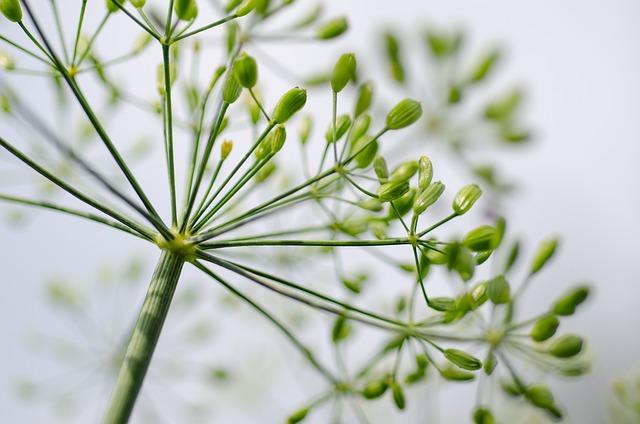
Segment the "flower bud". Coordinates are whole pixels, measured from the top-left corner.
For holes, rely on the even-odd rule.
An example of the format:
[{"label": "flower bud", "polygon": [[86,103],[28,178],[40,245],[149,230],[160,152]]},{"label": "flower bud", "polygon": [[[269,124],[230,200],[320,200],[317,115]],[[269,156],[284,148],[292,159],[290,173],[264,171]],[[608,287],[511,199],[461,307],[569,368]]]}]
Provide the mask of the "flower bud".
[{"label": "flower bud", "polygon": [[547,386],[541,385],[532,385],[526,389],[524,394],[527,400],[531,402],[533,405],[545,410],[555,418],[558,419],[562,418],[562,414],[555,404],[555,401],[552,393]]},{"label": "flower bud", "polygon": [[258,72],[257,64],[254,58],[243,52],[235,61],[233,67],[236,78],[241,85],[246,88],[252,88],[257,84]]},{"label": "flower bud", "polygon": [[222,93],[223,101],[229,104],[233,103],[239,98],[242,91],[242,87],[236,77],[234,72],[230,72],[227,76],[224,82],[222,89]]},{"label": "flower bud", "polygon": [[429,300],[428,306],[437,311],[443,312],[450,311],[454,310],[456,306],[456,302],[455,299],[448,297],[430,297]]},{"label": "flower bud", "polygon": [[300,142],[303,146],[307,143],[311,133],[313,125],[312,117],[309,115],[305,115],[301,120],[299,131],[299,135]]},{"label": "flower bud", "polygon": [[130,0],[130,2],[135,8],[140,9],[144,7],[146,3],[146,0]]},{"label": "flower bud", "polygon": [[224,140],[221,146],[221,160],[224,161],[228,157],[232,150],[233,146],[233,141],[231,140]]},{"label": "flower bud", "polygon": [[392,78],[397,82],[402,84],[405,80],[405,69],[400,57],[400,46],[397,38],[392,32],[386,32],[384,36],[386,47],[386,53],[389,64],[389,68]]},{"label": "flower bud", "polygon": [[445,349],[443,353],[446,358],[452,363],[460,368],[471,371],[480,369],[482,366],[482,362],[478,359],[464,351],[456,349]]},{"label": "flower bud", "polygon": [[397,167],[392,173],[390,177],[390,181],[399,182],[404,181],[408,181],[418,170],[418,163],[415,161],[407,161]]},{"label": "flower bud", "polygon": [[492,349],[490,349],[483,363],[483,369],[486,375],[491,375],[497,365],[497,359]]},{"label": "flower bud", "polygon": [[395,130],[404,128],[416,122],[422,115],[422,107],[419,101],[407,98],[399,102],[388,114],[386,118],[386,125],[387,129]]},{"label": "flower bud", "polygon": [[474,424],[495,424],[495,420],[493,415],[489,409],[482,407],[477,407],[473,413],[473,420]]},{"label": "flower bud", "polygon": [[259,184],[265,182],[270,176],[274,174],[277,169],[275,162],[270,161],[265,165],[256,173],[254,178],[256,183]]},{"label": "flower bud", "polygon": [[274,130],[269,134],[270,140],[271,149],[271,153],[274,154],[281,150],[284,145],[286,138],[286,131],[284,126],[280,124],[276,126]]},{"label": "flower bud", "polygon": [[499,234],[496,228],[488,225],[483,225],[469,232],[464,238],[463,243],[469,247],[472,250],[476,252],[491,251],[497,247]]},{"label": "flower bud", "polygon": [[137,54],[141,53],[149,44],[153,39],[153,37],[149,34],[145,32],[139,35],[134,42],[132,51]]},{"label": "flower bud", "polygon": [[558,240],[556,239],[549,239],[543,241],[538,248],[533,261],[530,273],[532,275],[540,271],[551,258],[554,254],[557,248]]},{"label": "flower bud", "polygon": [[348,140],[352,143],[357,140],[365,134],[369,128],[371,120],[371,115],[364,113],[359,116],[355,120]]},{"label": "flower bud", "polygon": [[354,115],[357,116],[368,110],[372,102],[374,91],[373,83],[371,81],[367,81],[359,86],[358,91],[355,108]]},{"label": "flower bud", "polygon": [[502,274],[490,280],[487,284],[488,296],[491,301],[495,304],[504,304],[510,302],[510,287],[508,282]]},{"label": "flower bud", "polygon": [[393,401],[400,410],[404,410],[406,405],[405,397],[401,386],[398,383],[394,382],[391,385]]},{"label": "flower bud", "polygon": [[304,420],[308,414],[309,412],[309,407],[304,407],[295,412],[287,418],[287,424],[296,424]]},{"label": "flower bud", "polygon": [[415,214],[418,215],[422,214],[426,209],[437,201],[445,190],[445,185],[439,181],[437,181],[432,183],[418,195],[414,203],[413,208]]},{"label": "flower bud", "polygon": [[288,120],[305,105],[307,98],[306,90],[296,87],[283,94],[276,105],[272,114],[272,118],[274,122],[282,124]]},{"label": "flower bud", "polygon": [[409,183],[405,181],[406,182],[392,182],[386,183],[382,185],[378,188],[377,194],[380,201],[385,202],[391,201],[395,200],[399,198],[409,191]]},{"label": "flower bud", "polygon": [[356,141],[353,145],[351,150],[354,152],[359,152],[355,158],[356,163],[359,168],[367,168],[371,164],[375,157],[379,146],[378,142],[373,140],[371,136],[363,136]]},{"label": "flower bud", "polygon": [[244,0],[237,8],[235,12],[236,17],[241,17],[246,15],[248,14],[256,8],[256,0]]},{"label": "flower bud", "polygon": [[376,199],[372,198],[358,202],[358,206],[364,209],[374,212],[380,212],[383,208],[382,204]]},{"label": "flower bud", "polygon": [[475,184],[471,184],[466,186],[459,190],[455,197],[452,205],[453,209],[456,214],[460,215],[464,214],[470,210],[474,203],[478,200],[482,193],[480,187]]},{"label": "flower bud", "polygon": [[337,93],[342,91],[351,79],[352,81],[355,77],[356,67],[356,59],[354,53],[348,53],[342,55],[335,64],[332,75],[331,82],[332,90]]},{"label": "flower bud", "polygon": [[565,335],[555,339],[549,348],[549,353],[554,356],[558,358],[569,358],[574,356],[580,353],[583,347],[584,342],[582,338],[578,336],[574,335]]},{"label": "flower bud", "polygon": [[316,38],[323,40],[333,39],[343,34],[348,28],[348,22],[346,18],[340,17],[328,21],[320,26],[316,30]]},{"label": "flower bud", "polygon": [[579,305],[588,297],[590,289],[588,286],[581,286],[573,289],[566,295],[555,302],[552,308],[553,313],[557,315],[565,316],[572,315],[575,311],[578,305]]},{"label": "flower bud", "polygon": [[440,371],[441,376],[446,380],[455,381],[469,381],[474,379],[476,377],[473,373],[455,368],[445,368]]},{"label": "flower bud", "polygon": [[9,21],[16,22],[20,22],[23,16],[21,6],[19,0],[0,0],[0,11]]},{"label": "flower bud", "polygon": [[363,397],[367,399],[374,399],[378,398],[384,394],[388,387],[387,381],[383,380],[374,380],[366,385],[363,389],[362,392]]},{"label": "flower bud", "polygon": [[407,214],[411,209],[414,202],[416,191],[413,187],[408,192],[396,200],[394,202],[394,207],[389,207],[388,219],[398,219],[403,216]]},{"label": "flower bud", "polygon": [[196,18],[198,14],[198,7],[195,0],[174,0],[174,10],[178,18],[185,21],[188,21]]},{"label": "flower bud", "polygon": [[122,0],[106,0],[105,2],[107,10],[110,13],[114,13],[119,11],[120,9],[117,4],[116,1],[122,2]]},{"label": "flower bud", "polygon": [[234,9],[240,4],[242,0],[228,0],[225,6],[224,7],[224,11],[228,13],[232,11]]},{"label": "flower bud", "polygon": [[383,184],[388,181],[389,174],[387,165],[385,159],[381,156],[377,155],[374,159],[373,164],[373,168],[379,181]]},{"label": "flower bud", "polygon": [[[338,141],[348,131],[351,126],[351,118],[345,114],[340,116],[336,118],[335,135]],[[328,143],[334,142],[334,128],[332,122],[327,129],[325,134],[325,138]]]},{"label": "flower bud", "polygon": [[0,50],[0,69],[5,70],[11,70],[15,69],[15,63],[12,57],[4,51]]},{"label": "flower bud", "polygon": [[541,342],[547,340],[553,336],[556,332],[559,325],[559,321],[555,315],[547,315],[537,320],[534,324],[530,332],[530,336],[533,340],[537,342]]},{"label": "flower bud", "polygon": [[488,52],[485,56],[484,55],[472,70],[469,77],[469,81],[475,83],[482,81],[490,72],[499,58],[499,52],[496,50]]}]

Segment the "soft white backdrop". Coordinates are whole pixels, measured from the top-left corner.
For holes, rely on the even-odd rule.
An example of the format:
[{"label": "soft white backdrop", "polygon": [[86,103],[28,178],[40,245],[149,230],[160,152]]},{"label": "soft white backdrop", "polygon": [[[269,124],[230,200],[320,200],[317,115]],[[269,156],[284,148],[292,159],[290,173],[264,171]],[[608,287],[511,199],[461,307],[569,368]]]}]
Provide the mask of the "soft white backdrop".
[{"label": "soft white backdrop", "polygon": [[[640,284],[640,232],[637,220],[640,199],[638,158],[640,154],[640,24],[640,4],[637,0],[587,1],[572,0],[527,2],[506,0],[446,1],[403,0],[395,1],[329,1],[331,12],[349,14],[352,25],[347,41],[332,47],[335,54],[345,46],[374,54],[371,37],[381,24],[398,24],[409,30],[421,23],[460,24],[468,29],[470,39],[483,45],[495,41],[507,48],[508,56],[501,71],[506,80],[526,83],[529,98],[526,117],[536,131],[535,144],[522,153],[505,156],[501,163],[507,175],[516,175],[522,189],[509,205],[511,227],[535,240],[547,234],[562,234],[561,260],[556,260],[553,281],[542,281],[529,292],[531,302],[545,302],[563,286],[582,279],[592,281],[597,289],[594,298],[568,326],[587,335],[595,370],[578,384],[559,385],[559,396],[567,407],[573,422],[596,423],[605,421],[607,398],[612,377],[630,372],[639,364]],[[38,220],[20,233],[0,225],[0,283],[3,287],[0,299],[0,334],[3,341],[0,350],[0,422],[25,422],[24,405],[16,402],[9,383],[21,369],[30,368],[23,341],[26,332],[43,324],[39,311],[41,295],[40,284],[50,273],[63,272],[70,264],[79,262],[77,273],[81,275],[113,255],[113,250],[124,238],[111,232],[97,231],[93,225],[62,217],[39,215]],[[295,58],[283,57],[283,61],[296,60],[326,64],[329,59],[299,52]],[[456,400],[445,396],[439,409],[455,406]],[[463,422],[463,414],[455,420]]]}]

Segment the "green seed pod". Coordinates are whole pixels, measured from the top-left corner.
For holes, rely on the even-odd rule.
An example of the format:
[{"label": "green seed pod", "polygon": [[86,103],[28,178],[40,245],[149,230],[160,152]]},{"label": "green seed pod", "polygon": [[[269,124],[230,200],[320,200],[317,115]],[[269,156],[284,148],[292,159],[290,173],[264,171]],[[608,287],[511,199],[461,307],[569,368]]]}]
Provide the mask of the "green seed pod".
[{"label": "green seed pod", "polygon": [[281,150],[284,145],[286,138],[286,131],[284,126],[281,124],[276,126],[274,130],[269,134],[270,144],[270,149],[272,154],[274,154]]},{"label": "green seed pod", "polygon": [[373,83],[371,81],[367,81],[359,86],[358,91],[355,107],[354,115],[357,116],[368,110],[372,102],[374,91]]},{"label": "green seed pod", "polygon": [[153,37],[149,34],[145,32],[138,36],[134,42],[132,51],[137,54],[141,53],[150,43],[153,39]]},{"label": "green seed pod", "polygon": [[415,188],[411,188],[410,190],[398,199],[394,201],[393,206],[394,204],[395,208],[390,206],[387,219],[398,219],[407,214],[411,210],[413,205],[416,192]]},{"label": "green seed pod", "polygon": [[488,281],[487,285],[488,295],[489,299],[495,304],[504,304],[510,302],[510,286],[503,274],[496,277]]},{"label": "green seed pod", "polygon": [[146,3],[146,0],[130,0],[130,2],[135,8],[140,9],[144,7]]},{"label": "green seed pod", "polygon": [[9,21],[14,22],[20,22],[23,16],[21,6],[19,0],[0,0],[0,11]]},{"label": "green seed pod", "polygon": [[493,351],[493,349],[491,349],[488,353],[486,358],[484,362],[483,363],[483,367],[485,374],[490,375],[492,374],[494,370],[497,365],[497,361],[496,356]]},{"label": "green seed pod", "polygon": [[352,143],[354,142],[364,135],[368,131],[370,124],[371,120],[371,116],[367,113],[362,113],[364,114],[359,115],[354,122],[349,138],[349,142]]},{"label": "green seed pod", "polygon": [[372,198],[370,199],[369,199],[358,202],[358,206],[366,210],[368,210],[374,212],[379,212],[383,210],[383,205],[376,199]]},{"label": "green seed pod", "polygon": [[389,225],[385,220],[375,219],[377,220],[371,220],[368,225],[371,232],[376,238],[380,240],[386,238]]},{"label": "green seed pod", "polygon": [[495,420],[490,410],[486,408],[482,407],[477,407],[473,413],[473,420],[474,424],[495,424]]},{"label": "green seed pod", "polygon": [[470,381],[475,378],[475,374],[470,372],[461,370],[457,368],[451,368],[447,368],[443,369],[440,373],[443,378],[447,380],[454,381]]},{"label": "green seed pod", "polygon": [[383,184],[379,187],[377,193],[379,200],[383,202],[387,202],[395,200],[399,198],[410,190],[409,183],[405,181],[406,182],[391,182]]},{"label": "green seed pod", "polygon": [[415,161],[407,161],[398,166],[392,173],[390,177],[390,181],[397,182],[408,181],[418,170],[418,163]]},{"label": "green seed pod", "polygon": [[546,411],[555,418],[558,419],[562,418],[562,414],[555,404],[554,396],[547,386],[541,385],[532,385],[526,389],[525,394],[526,399],[533,404],[533,405]]},{"label": "green seed pod", "polygon": [[417,196],[414,203],[413,208],[415,214],[418,215],[422,214],[426,209],[437,201],[445,190],[445,186],[441,181],[437,181],[432,183]]},{"label": "green seed pod", "polygon": [[336,319],[332,328],[332,340],[334,344],[336,344],[345,339],[351,334],[351,327],[349,323],[343,315],[339,315]]},{"label": "green seed pod", "polygon": [[539,246],[537,250],[531,267],[530,274],[532,275],[536,273],[542,269],[551,258],[554,254],[557,248],[558,243],[558,239],[547,239],[542,242]]},{"label": "green seed pod", "polygon": [[453,209],[456,214],[460,215],[464,214],[469,211],[476,201],[478,200],[482,193],[480,187],[475,184],[471,184],[466,186],[459,190],[455,197],[452,205]]},{"label": "green seed pod", "polygon": [[523,92],[518,89],[512,89],[504,95],[493,101],[486,106],[484,110],[484,116],[488,119],[501,123],[507,123],[512,119],[521,103],[524,96]]},{"label": "green seed pod", "polygon": [[304,107],[307,99],[307,95],[306,90],[296,87],[283,94],[276,105],[272,114],[273,121],[277,123],[282,124],[289,120],[294,114]]},{"label": "green seed pod", "polygon": [[309,407],[304,407],[306,408],[302,408],[295,412],[287,418],[287,424],[296,424],[303,421],[305,419],[309,412]]},{"label": "green seed pod", "polygon": [[244,88],[252,88],[257,84],[258,72],[257,64],[254,58],[243,52],[235,61],[233,67],[234,73],[237,80]]},{"label": "green seed pod", "polygon": [[429,300],[428,306],[435,310],[442,312],[451,311],[455,309],[456,303],[455,299],[448,297],[430,297]]},{"label": "green seed pod", "polygon": [[559,319],[554,315],[547,315],[537,320],[534,324],[530,332],[530,336],[533,340],[537,342],[541,342],[547,340],[553,336],[556,332],[559,325]]},{"label": "green seed pod", "polygon": [[555,302],[552,308],[553,314],[564,316],[568,316],[574,314],[577,307],[588,297],[590,289],[588,286],[581,286],[573,289],[566,295]]},{"label": "green seed pod", "polygon": [[238,17],[246,16],[248,14],[256,8],[256,0],[244,0],[237,8],[234,14]]},{"label": "green seed pod", "polygon": [[198,14],[198,8],[196,0],[174,0],[174,10],[178,18],[185,21],[189,21],[195,19]]},{"label": "green seed pod", "polygon": [[513,397],[517,397],[521,396],[524,392],[523,392],[521,387],[515,383],[511,383],[507,381],[501,381],[500,384],[501,388],[506,395]]},{"label": "green seed pod", "polygon": [[222,93],[223,101],[229,104],[235,103],[240,96],[242,91],[242,87],[236,77],[234,72],[232,72],[227,75],[222,88]]},{"label": "green seed pod", "polygon": [[15,63],[12,57],[4,51],[0,50],[0,69],[9,71],[15,69]]},{"label": "green seed pod", "polygon": [[578,336],[574,335],[563,335],[553,341],[549,348],[549,353],[554,356],[560,358],[569,358],[574,356],[580,353],[583,347],[584,342],[582,338]]},{"label": "green seed pod", "polygon": [[383,157],[378,155],[374,159],[373,164],[373,168],[376,175],[381,184],[388,182],[389,173],[386,161]]},{"label": "green seed pod", "polygon": [[229,13],[230,12],[234,9],[240,4],[242,0],[228,0],[226,5],[224,7],[225,12]]},{"label": "green seed pod", "polygon": [[400,48],[399,43],[395,35],[387,31],[384,35],[386,51],[385,50],[389,65],[389,70],[393,79],[399,83],[403,83],[405,80],[405,69],[400,58]]},{"label": "green seed pod", "polygon": [[418,166],[419,166],[418,170],[419,176],[418,186],[420,190],[426,189],[430,184],[432,180],[433,174],[433,166],[431,160],[426,156],[421,156],[418,162]]},{"label": "green seed pod", "polygon": [[266,14],[269,8],[271,1],[272,0],[255,0],[255,10],[259,13],[263,15]]},{"label": "green seed pod", "polygon": [[348,20],[344,17],[339,17],[328,21],[318,27],[315,34],[316,38],[324,40],[332,39],[338,37],[348,30]]},{"label": "green seed pod", "polygon": [[[335,135],[338,141],[344,136],[351,126],[351,120],[348,115],[344,114],[336,118],[336,122]],[[325,138],[328,143],[334,142],[334,130],[332,122],[327,129],[325,134]]]},{"label": "green seed pod", "polygon": [[378,398],[384,394],[388,387],[388,383],[383,379],[377,380],[372,381],[365,386],[362,391],[363,397],[367,399],[374,399]]},{"label": "green seed pod", "polygon": [[[107,11],[110,13],[114,13],[119,11],[120,9],[116,3],[115,0],[106,0],[105,4],[106,4]],[[123,2],[123,0],[118,0],[119,2]]]},{"label": "green seed pod", "polygon": [[350,81],[355,79],[356,67],[356,59],[354,53],[346,53],[339,58],[334,67],[331,79],[331,85],[332,89],[336,94],[342,91]]},{"label": "green seed pod", "polygon": [[398,383],[394,382],[391,385],[393,401],[400,410],[404,410],[406,405],[405,397],[401,386]]},{"label": "green seed pod", "polygon": [[477,370],[482,367],[482,362],[478,359],[464,351],[457,349],[445,349],[443,353],[445,357],[452,363],[460,368],[471,371]]},{"label": "green seed pod", "polygon": [[270,176],[274,174],[277,169],[277,165],[272,161],[270,161],[259,170],[256,174],[254,178],[256,183],[259,184],[265,182]]},{"label": "green seed pod", "polygon": [[464,238],[463,243],[471,249],[476,252],[491,251],[497,247],[499,234],[496,228],[488,225],[483,225],[469,232]]},{"label": "green seed pod", "polygon": [[358,167],[363,169],[368,167],[374,159],[378,150],[379,145],[377,141],[373,141],[373,138],[369,136],[363,136],[354,143],[351,150],[354,152],[359,152],[355,158],[356,163]]},{"label": "green seed pod", "polygon": [[299,139],[301,144],[304,145],[307,143],[313,128],[313,121],[311,115],[305,115],[301,120],[299,131]]},{"label": "green seed pod", "polygon": [[480,60],[475,66],[472,70],[468,80],[473,83],[477,83],[485,79],[492,69],[498,60],[500,56],[499,52],[496,50],[488,52],[485,56],[483,56]]},{"label": "green seed pod", "polygon": [[386,118],[386,125],[387,129],[395,130],[404,128],[416,122],[422,115],[422,107],[419,101],[407,98],[399,102],[388,114]]},{"label": "green seed pod", "polygon": [[570,377],[574,377],[583,375],[589,372],[591,367],[588,363],[571,363],[567,364],[560,364],[559,368],[562,375]]},{"label": "green seed pod", "polygon": [[511,247],[508,254],[506,263],[504,269],[504,273],[506,273],[511,269],[518,258],[520,250],[520,242],[516,240]]}]

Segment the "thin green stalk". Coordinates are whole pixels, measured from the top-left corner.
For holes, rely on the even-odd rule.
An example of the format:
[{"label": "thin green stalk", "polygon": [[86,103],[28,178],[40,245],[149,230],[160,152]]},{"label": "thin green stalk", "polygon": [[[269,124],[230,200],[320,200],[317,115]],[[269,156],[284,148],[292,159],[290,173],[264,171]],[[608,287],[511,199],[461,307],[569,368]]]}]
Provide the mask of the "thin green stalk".
[{"label": "thin green stalk", "polygon": [[123,4],[120,3],[120,0],[113,0],[117,7],[122,11],[141,28],[148,33],[157,40],[161,40],[161,36],[155,31],[153,27],[149,27],[143,22],[138,19],[130,12],[125,8]]},{"label": "thin green stalk", "polygon": [[172,42],[176,42],[212,28],[224,24],[238,17],[235,15],[230,15],[226,17],[194,30],[178,36],[172,39]]},{"label": "thin green stalk", "polygon": [[79,66],[90,53],[93,45],[98,36],[101,32],[105,25],[108,19],[112,14],[108,12],[99,23],[98,27],[92,35],[87,44],[85,50],[77,61],[76,66]]},{"label": "thin green stalk", "polygon": [[84,22],[84,18],[87,4],[88,0],[82,0],[82,3],[76,31],[72,56],[71,65],[74,66],[77,57],[77,53],[79,41],[81,36],[82,28]]},{"label": "thin green stalk", "polygon": [[51,3],[54,15],[55,25],[63,53],[66,62],[69,63],[69,55],[68,50],[66,46],[66,41],[64,35],[60,18],[59,10],[56,3],[56,0],[51,0]]},{"label": "thin green stalk", "polygon": [[46,60],[46,59],[39,56],[35,53],[24,47],[0,34],[0,40],[1,40],[7,43],[15,48],[19,50],[40,61],[48,66],[51,66],[51,63]]},{"label": "thin green stalk", "polygon": [[173,109],[171,93],[172,89],[171,82],[170,63],[169,46],[162,44],[162,49],[164,76],[164,89],[165,105],[164,109],[165,115],[164,120],[165,150],[170,191],[172,226],[177,227],[177,208],[176,191],[175,172],[174,157],[173,134]]},{"label": "thin green stalk", "polygon": [[403,245],[411,244],[411,240],[407,238],[396,238],[398,239],[368,240],[281,240],[277,239],[267,240],[251,240],[239,241],[225,240],[200,244],[200,248],[207,250],[223,248],[257,246],[318,246],[349,247],[376,246]]},{"label": "thin green stalk", "polygon": [[184,258],[169,251],[163,251],[155,270],[137,320],[129,341],[124,360],[121,367],[107,412],[104,419],[104,424],[120,424],[128,422],[144,380],[172,300],[184,263]]}]

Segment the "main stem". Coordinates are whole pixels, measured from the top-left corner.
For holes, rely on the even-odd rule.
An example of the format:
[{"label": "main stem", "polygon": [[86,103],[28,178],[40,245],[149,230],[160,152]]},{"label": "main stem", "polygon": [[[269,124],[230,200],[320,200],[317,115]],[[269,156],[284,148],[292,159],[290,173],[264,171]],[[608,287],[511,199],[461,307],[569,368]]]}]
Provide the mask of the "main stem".
[{"label": "main stem", "polygon": [[183,257],[169,251],[163,251],[155,270],[137,320],[129,341],[125,356],[118,376],[113,394],[103,424],[122,424],[128,422],[137,397],[141,388],[164,322],[168,312],[184,262]]}]

